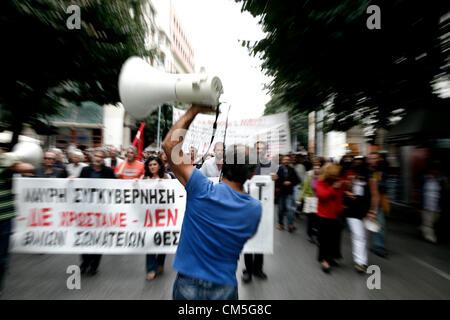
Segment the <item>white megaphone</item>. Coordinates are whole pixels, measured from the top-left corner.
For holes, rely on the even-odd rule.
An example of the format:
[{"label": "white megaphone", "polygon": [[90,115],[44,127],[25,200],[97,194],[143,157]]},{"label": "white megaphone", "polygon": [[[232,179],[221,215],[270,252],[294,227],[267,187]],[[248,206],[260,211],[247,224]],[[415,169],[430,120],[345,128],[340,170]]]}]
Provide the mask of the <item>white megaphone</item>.
[{"label": "white megaphone", "polygon": [[32,142],[23,141],[16,144],[11,152],[5,153],[0,155],[0,167],[9,167],[19,162],[23,162],[31,164],[35,167],[37,167],[41,165],[43,154],[42,148],[36,143]]},{"label": "white megaphone", "polygon": [[221,81],[217,76],[209,76],[205,73],[195,74],[169,74],[158,70],[152,67],[142,59],[138,57],[131,57],[123,64],[119,79],[119,94],[123,105],[128,113],[137,119],[142,119],[146,117],[161,104],[169,102],[195,103],[204,105],[217,106],[219,102],[220,95],[224,92]]}]

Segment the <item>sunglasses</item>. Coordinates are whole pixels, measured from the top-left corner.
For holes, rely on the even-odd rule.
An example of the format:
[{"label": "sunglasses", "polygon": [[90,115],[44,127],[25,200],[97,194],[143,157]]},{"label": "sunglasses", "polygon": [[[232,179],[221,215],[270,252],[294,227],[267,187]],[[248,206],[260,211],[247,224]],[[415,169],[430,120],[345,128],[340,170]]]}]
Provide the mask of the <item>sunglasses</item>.
[{"label": "sunglasses", "polygon": [[54,158],[44,157],[44,160],[57,160]]}]

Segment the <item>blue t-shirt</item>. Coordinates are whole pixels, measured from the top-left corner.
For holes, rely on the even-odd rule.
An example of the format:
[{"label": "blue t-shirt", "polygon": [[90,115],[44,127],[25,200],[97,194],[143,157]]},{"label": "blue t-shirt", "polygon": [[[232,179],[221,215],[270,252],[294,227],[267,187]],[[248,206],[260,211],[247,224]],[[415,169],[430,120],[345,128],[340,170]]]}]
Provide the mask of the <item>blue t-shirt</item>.
[{"label": "blue t-shirt", "polygon": [[221,285],[232,285],[237,286],[236,273],[238,259],[244,245],[248,239],[256,233],[262,215],[262,206],[260,202],[249,195],[237,192],[223,182],[215,185],[197,169],[194,169],[185,187],[187,194],[187,201],[180,239],[174,261],[173,266],[179,273],[189,277],[208,281]]}]

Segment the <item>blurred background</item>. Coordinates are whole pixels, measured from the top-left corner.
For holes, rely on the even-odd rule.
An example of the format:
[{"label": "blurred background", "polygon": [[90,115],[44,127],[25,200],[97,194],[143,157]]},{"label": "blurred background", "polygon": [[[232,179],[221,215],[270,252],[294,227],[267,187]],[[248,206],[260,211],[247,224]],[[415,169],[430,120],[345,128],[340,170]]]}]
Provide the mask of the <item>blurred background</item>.
[{"label": "blurred background", "polygon": [[[168,73],[197,73],[202,66],[223,74],[227,101],[255,116],[288,112],[292,153],[310,160],[318,156],[338,163],[345,156],[366,156],[377,151],[388,164],[386,171],[388,182],[387,192],[391,208],[389,220],[399,239],[394,252],[405,252],[411,249],[402,246],[409,238],[424,253],[423,260],[412,273],[430,272],[438,275],[434,282],[439,289],[427,291],[429,295],[410,295],[408,280],[398,280],[400,289],[383,295],[348,294],[347,298],[449,298],[450,286],[450,213],[448,207],[441,208],[434,225],[437,238],[425,239],[420,229],[424,192],[424,177],[432,175],[446,181],[449,177],[450,149],[450,3],[446,1],[380,1],[358,0],[292,1],[210,0],[206,1],[110,0],[7,0],[0,3],[0,40],[2,44],[0,87],[0,148],[7,152],[20,141],[37,142],[43,149],[60,148],[65,155],[64,162],[69,163],[68,149],[77,148],[84,152],[88,163],[89,152],[99,147],[116,147],[123,158],[126,147],[132,143],[142,121],[147,122],[143,134],[144,146],[148,152],[160,152],[160,142],[172,124],[172,107],[187,109],[186,104],[166,105],[142,120],[133,119],[120,104],[117,83],[121,66],[128,57],[135,55],[144,58],[150,65]],[[11,282],[19,284],[9,298],[56,298],[55,292],[42,296],[31,293],[30,288],[20,282],[20,274],[26,268],[12,270]],[[259,287],[243,289],[245,298],[283,297],[295,299],[303,296],[282,279],[291,290],[276,296],[277,286],[272,287],[272,295],[258,296]],[[18,255],[11,260],[27,264],[27,259],[36,259],[46,264],[58,258],[33,257]],[[286,260],[268,261],[268,269],[276,273],[281,264],[291,265],[302,260],[290,262]],[[278,244],[294,250],[296,245],[284,243],[292,239],[277,235]],[[335,297],[311,291],[309,297],[334,298],[339,296],[337,288]],[[241,82],[233,83],[239,78],[253,88],[243,92]],[[136,298],[154,297],[149,293],[132,296]],[[345,284],[344,278],[333,284],[336,288]],[[432,196],[443,198],[450,194],[442,192]],[[304,254],[314,256],[305,245]],[[92,293],[89,297],[109,297]],[[210,59],[216,52],[226,53]],[[161,284],[170,293],[170,286]],[[304,223],[299,215],[297,223]],[[164,294],[156,297],[170,298]],[[59,259],[71,260],[66,256]]]}]

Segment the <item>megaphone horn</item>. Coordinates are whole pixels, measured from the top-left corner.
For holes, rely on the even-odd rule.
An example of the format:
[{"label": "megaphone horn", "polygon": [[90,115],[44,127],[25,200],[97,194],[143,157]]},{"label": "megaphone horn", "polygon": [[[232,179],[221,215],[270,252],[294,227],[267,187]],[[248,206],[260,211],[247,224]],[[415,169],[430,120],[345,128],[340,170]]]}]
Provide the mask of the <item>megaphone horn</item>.
[{"label": "megaphone horn", "polygon": [[11,152],[5,153],[0,155],[0,167],[9,167],[13,165],[18,162],[23,162],[32,164],[34,167],[38,167],[42,163],[43,153],[42,149],[37,143],[31,142],[27,142],[23,141],[16,144]]},{"label": "megaphone horn", "polygon": [[131,57],[123,65],[119,78],[119,94],[123,105],[128,113],[137,119],[142,119],[146,117],[161,104],[170,102],[193,103],[215,106],[219,104],[219,99],[223,91],[221,80],[216,76],[209,76],[205,73],[195,74],[171,74],[160,71],[152,67],[145,61],[138,57]]}]

